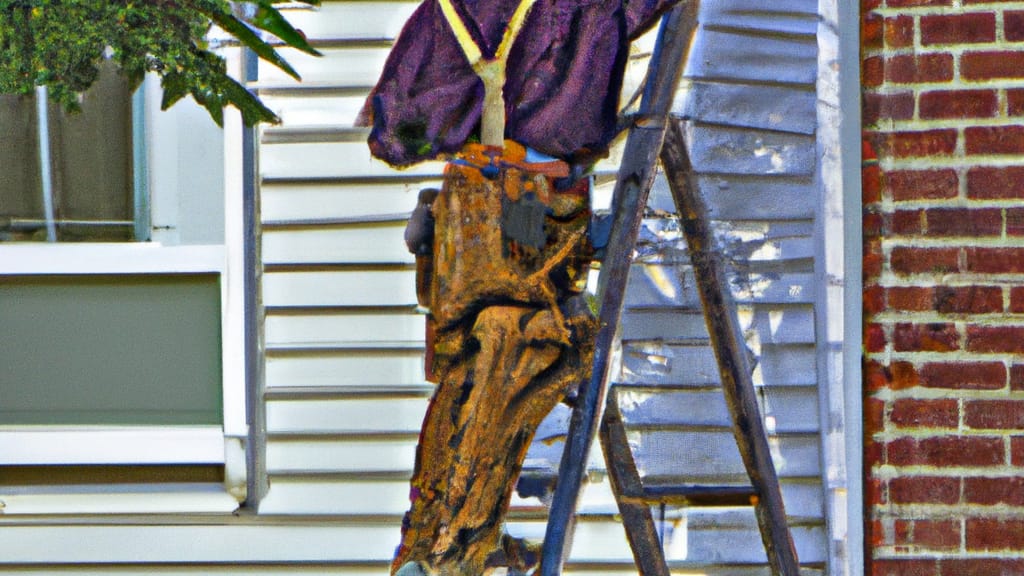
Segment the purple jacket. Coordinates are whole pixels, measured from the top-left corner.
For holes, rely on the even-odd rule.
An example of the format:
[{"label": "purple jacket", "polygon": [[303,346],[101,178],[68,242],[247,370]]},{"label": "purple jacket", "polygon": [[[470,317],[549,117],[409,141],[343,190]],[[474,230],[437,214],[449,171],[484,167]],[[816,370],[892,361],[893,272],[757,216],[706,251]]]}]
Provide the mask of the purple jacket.
[{"label": "purple jacket", "polygon": [[[603,156],[616,131],[617,106],[630,41],[647,30],[678,0],[536,0],[509,54],[504,92],[506,111],[506,137],[546,154],[577,164],[587,164]],[[436,0],[424,0],[404,27],[357,122],[372,127],[369,143],[373,155],[395,166],[405,166],[458,151],[479,129],[484,85],[470,67]],[[509,19],[520,0],[452,0],[455,7],[486,58],[494,55]]]}]

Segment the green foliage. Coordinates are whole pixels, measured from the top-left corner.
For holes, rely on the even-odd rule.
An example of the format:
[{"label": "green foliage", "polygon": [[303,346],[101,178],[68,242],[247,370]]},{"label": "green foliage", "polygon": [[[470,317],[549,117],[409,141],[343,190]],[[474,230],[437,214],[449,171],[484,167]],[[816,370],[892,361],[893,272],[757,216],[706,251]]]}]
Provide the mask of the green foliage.
[{"label": "green foliage", "polygon": [[[51,99],[72,111],[79,108],[79,95],[95,81],[103,58],[113,58],[135,88],[149,71],[161,76],[165,109],[190,93],[220,125],[223,120],[223,108],[229,104],[239,109],[246,124],[278,121],[276,117],[262,102],[227,74],[225,60],[210,50],[206,37],[214,23],[258,55],[298,79],[298,74],[254,29],[268,31],[285,44],[316,56],[320,54],[286,21],[274,5],[283,0],[256,0],[244,3],[221,0],[0,0],[0,93],[30,94],[38,84],[47,86]],[[299,0],[308,4],[318,4],[320,0]]]}]

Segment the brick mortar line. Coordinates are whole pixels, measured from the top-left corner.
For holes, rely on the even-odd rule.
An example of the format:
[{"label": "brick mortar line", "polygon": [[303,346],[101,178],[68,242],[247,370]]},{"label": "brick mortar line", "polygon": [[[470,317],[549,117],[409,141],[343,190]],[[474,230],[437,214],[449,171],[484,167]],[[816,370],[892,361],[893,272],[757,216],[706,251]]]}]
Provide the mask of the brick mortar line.
[{"label": "brick mortar line", "polygon": [[[983,210],[999,210],[1001,221],[999,234],[995,233],[975,236],[967,235],[947,235],[925,231],[917,233],[890,233],[880,238],[883,249],[887,246],[891,247],[908,246],[924,248],[938,247],[963,248],[1018,248],[1023,246],[1017,246],[1015,240],[1024,240],[1024,234],[1006,235],[1005,230],[1005,208],[988,206],[971,207],[967,206],[955,206],[951,208],[958,208],[971,212],[979,212]],[[893,215],[902,212],[915,213],[928,211],[924,209],[916,209],[896,209],[882,214]],[[997,245],[985,243],[986,240],[1002,242]],[[942,209],[947,207],[934,207]]]},{"label": "brick mortar line", "polygon": [[[956,479],[969,478],[988,478],[1010,476],[1014,475],[1019,476],[1020,467],[1006,464],[988,467],[940,467],[922,465],[904,466],[898,466],[890,464],[881,464],[872,467],[873,477],[883,480],[891,480],[909,477],[935,477]],[[994,470],[1002,471],[998,476]]]},{"label": "brick mortar line", "polygon": [[[976,429],[940,428],[935,427],[931,428],[914,428],[885,430],[871,434],[875,441],[888,441],[904,439],[925,440],[955,437],[977,439],[998,439],[1006,442],[1010,437],[1005,429]],[[1020,467],[1011,465],[1011,461],[1008,457],[1004,462],[990,465],[955,466],[944,466],[924,464],[915,464],[903,466],[891,464],[886,465],[898,467],[902,470],[921,467],[925,468],[938,467],[944,470],[956,468],[967,468],[971,469],[1014,468],[1019,477]],[[1024,437],[1024,429],[1021,429],[1014,435]]]},{"label": "brick mortar line", "polygon": [[[903,83],[888,82],[877,88],[865,90],[865,94],[884,96],[898,95],[910,92],[917,94],[928,92],[949,92],[990,90],[1003,93],[1007,90],[1024,89],[1024,78],[1013,78],[1011,79],[999,79],[991,81],[977,81],[977,84],[970,83],[938,82]],[[1001,108],[999,116],[988,116],[968,119],[972,120],[979,119],[1004,118],[1012,119],[1021,117],[1007,115],[1006,108]],[[936,119],[911,120],[905,119],[886,119],[886,121],[897,122],[926,122],[944,119]],[[947,123],[957,120],[956,118],[946,118]]]},{"label": "brick mortar line", "polygon": [[[935,119],[912,119],[906,120],[886,119],[886,122],[891,124],[892,128],[884,130],[874,130],[868,129],[868,131],[882,135],[894,133],[923,132],[929,132],[947,129],[957,129],[958,137],[966,135],[962,126],[953,124],[958,119],[954,118],[937,118]],[[991,128],[1020,127],[1024,121],[1024,115],[1019,116],[1007,117],[994,116],[961,118],[960,122],[967,120],[972,122],[970,128]],[[986,154],[972,154],[967,157],[973,157],[977,156],[982,157],[989,156],[996,157],[1010,155],[988,153]],[[939,156],[943,158],[948,156]]]},{"label": "brick mortar line", "polygon": [[[966,552],[959,552],[953,551],[946,553],[939,553],[904,552],[896,548],[903,546],[909,547],[913,545],[901,545],[891,544],[871,548],[874,560],[934,560],[938,561],[947,560],[1019,560],[1024,559],[1024,552],[1015,552],[1009,549],[981,550],[973,548]],[[990,572],[978,572],[978,574],[990,574]],[[888,555],[881,553],[888,551]]]},{"label": "brick mortar line", "polygon": [[[942,363],[946,364],[954,362],[963,363],[974,363],[978,364],[1009,361],[1024,362],[1024,352],[1018,353],[973,352],[973,351],[958,350],[947,352],[921,351],[910,352],[902,351],[893,351],[885,355],[888,362],[901,361],[917,364],[924,363]],[[993,326],[985,325],[985,327],[1007,328],[1017,327],[1024,328],[1024,325],[1009,325]],[[880,360],[874,355],[882,353],[868,353],[867,358],[874,360]]]},{"label": "brick mortar line", "polygon": [[[1004,434],[1002,430],[986,429],[925,427],[913,428],[899,428],[894,427],[872,433],[871,437],[875,442],[886,443],[904,440],[937,440],[955,438],[971,439],[1006,440],[1011,437]],[[900,469],[917,468],[933,468],[937,467],[943,469],[960,468],[981,469],[990,470],[994,468],[1004,468],[1008,471],[1012,468],[1016,470],[1012,475],[1019,477],[1019,466],[1012,465],[1010,454],[1006,454],[1007,458],[1002,462],[984,465],[980,464],[974,465],[945,466],[936,464],[924,464],[920,463],[904,465],[886,464]],[[1016,433],[1013,437],[1024,437]],[[1007,448],[1009,443],[1004,442]],[[1019,431],[1024,435],[1024,430]]]},{"label": "brick mortar line", "polygon": [[[999,362],[1004,359],[1010,361],[1017,360],[1016,364],[1020,364],[1024,359],[1024,354],[996,354],[988,358],[979,357],[978,353],[959,350],[944,352],[920,351],[897,351],[893,349],[893,344],[891,340],[887,343],[884,351],[870,353],[866,358],[890,366],[895,362],[903,362],[918,367],[928,364],[990,364]],[[920,384],[922,388],[931,388],[949,391],[966,390],[976,390],[979,388],[952,388],[944,386],[928,386]],[[993,390],[1005,390],[1008,385],[1004,385]],[[980,390],[990,390],[987,388],[980,388]],[[893,329],[891,324],[888,329]]]},{"label": "brick mortar line", "polygon": [[[891,327],[897,324],[925,325],[930,324],[952,324],[960,331],[968,326],[1003,327],[1024,327],[1024,316],[1014,312],[990,312],[974,314],[968,313],[949,313],[906,311],[898,311],[894,312],[885,312],[871,316],[866,319],[870,324],[876,324]],[[1016,314],[1016,322],[1010,321],[1004,322],[1004,315]],[[944,353],[947,354],[961,352],[961,350],[952,350]]]},{"label": "brick mortar line", "polygon": [[[1011,286],[1024,282],[1019,275],[1004,275],[1000,276],[993,274],[983,279],[978,279],[970,273],[954,273],[950,274],[944,273],[937,274],[927,273],[919,273],[904,275],[897,275],[887,271],[882,276],[875,278],[876,282],[868,281],[867,285],[878,285],[890,288],[906,286],[911,287],[922,287],[920,283],[932,282],[934,286],[938,287],[955,279],[959,280],[965,277],[972,279],[964,282],[987,286],[1005,284]],[[906,280],[906,284],[896,283],[901,280]]]},{"label": "brick mortar line", "polygon": [[[951,283],[955,280],[961,280],[961,277],[968,277],[972,279],[965,281],[969,284],[981,286],[1004,285],[1014,286],[1024,282],[1019,275],[1013,277],[1009,280],[1001,280],[1010,276],[1000,277],[997,281],[994,276],[981,280],[967,274],[943,275],[933,275],[924,273],[903,276],[899,276],[889,273],[876,279],[877,282],[868,281],[868,285],[875,285],[887,288],[925,288],[924,283],[931,283],[933,288],[941,286],[946,282]],[[906,280],[905,284],[894,283],[893,279]],[[956,287],[964,287],[957,282]],[[944,277],[953,277],[948,279]]]},{"label": "brick mortar line", "polygon": [[948,514],[958,512],[964,509],[981,512],[977,514],[971,514],[972,518],[989,520],[994,519],[1024,519],[1024,506],[1004,503],[990,504],[985,504],[973,502],[966,502],[959,504],[951,504],[920,502],[908,503],[890,503],[876,505],[883,510],[898,515],[907,514],[918,515],[918,518],[901,518],[897,515],[895,519],[926,520],[940,519],[953,521],[955,518],[940,518],[919,517],[929,512],[937,516],[944,513]]},{"label": "brick mortar line", "polygon": [[[962,391],[956,390],[918,387],[896,390],[889,388],[869,396],[888,405],[905,400],[919,401],[954,400],[958,402],[958,410],[963,414],[963,403],[975,401],[979,402],[990,401],[1024,402],[1024,398],[1019,391],[1009,391],[1005,388],[996,390],[966,390]],[[965,423],[959,422],[957,428],[942,428],[943,431],[969,430]],[[881,434],[890,429],[886,428],[872,434]],[[893,428],[893,430],[903,430],[911,428]],[[1024,435],[1024,430],[1019,431]],[[1020,476],[1018,468],[1017,475]]]},{"label": "brick mortar line", "polygon": [[[983,168],[999,168],[1024,167],[1024,155],[979,155],[975,157],[957,157],[952,155],[936,157],[917,157],[894,160],[883,160],[879,162],[879,167],[885,172],[912,170],[920,170],[950,168],[955,169],[968,169],[976,166]],[[1024,123],[1024,116],[1020,119]],[[880,131],[879,135],[886,134]],[[924,129],[919,132],[926,132]],[[977,162],[973,162],[976,158]]]},{"label": "brick mortar line", "polygon": [[[880,239],[883,251],[887,248],[898,248],[907,247],[927,249],[932,248],[951,248],[982,249],[995,248],[1018,249],[1024,248],[1018,240],[1024,240],[1024,236],[989,235],[976,237],[966,236],[937,236],[924,233],[920,235],[897,235],[885,236]],[[993,243],[984,243],[983,240],[991,240]],[[902,211],[898,210],[893,213]]]},{"label": "brick mortar line", "polygon": [[929,15],[948,16],[954,16],[978,14],[989,14],[995,12],[1017,11],[1024,10],[1024,2],[992,2],[985,4],[972,4],[968,6],[957,4],[950,6],[916,6],[896,7],[880,6],[867,11],[863,14],[876,14],[887,17],[892,16],[925,16]]},{"label": "brick mortar line", "polygon": [[[912,278],[908,277],[899,277],[901,281],[897,283],[892,284],[875,281],[868,281],[868,285],[883,288],[942,288],[946,287],[955,288],[994,287],[1003,288],[1024,287],[1021,283],[1024,279],[1020,278],[1011,280],[1001,283],[980,283],[974,280],[962,280],[958,274],[956,278],[951,278],[946,281],[940,283],[924,281],[918,276]],[[909,310],[905,312],[929,312],[927,311],[917,311]],[[970,313],[949,313],[952,314],[972,314]]]},{"label": "brick mortar line", "polygon": [[982,209],[1024,209],[1024,205],[1021,198],[970,198],[958,196],[947,198],[925,198],[905,200],[887,200],[863,205],[865,209],[879,208],[878,213],[888,213],[905,210],[936,208],[945,209],[952,208],[973,209],[977,208]]},{"label": "brick mortar line", "polygon": [[[1012,236],[1008,237],[996,236],[975,237],[971,236],[938,236],[884,236],[879,239],[884,253],[887,249],[907,247],[927,249],[932,248],[985,249],[1000,248],[1010,250],[1024,249],[1024,236]],[[1003,273],[994,272],[990,273],[966,271],[960,274],[974,273],[988,277],[1000,274],[1013,275],[1019,278],[1024,277],[1024,273],[1007,272]]]},{"label": "brick mortar line", "polygon": [[[878,56],[927,56],[948,54],[954,56],[954,71],[959,73],[958,60],[964,53],[975,52],[1016,52],[1015,48],[1024,48],[1024,40],[998,40],[968,43],[944,44],[916,44],[917,38],[914,45],[873,47],[862,52],[862,59],[867,59]],[[920,34],[920,27],[915,25],[915,34]]]}]

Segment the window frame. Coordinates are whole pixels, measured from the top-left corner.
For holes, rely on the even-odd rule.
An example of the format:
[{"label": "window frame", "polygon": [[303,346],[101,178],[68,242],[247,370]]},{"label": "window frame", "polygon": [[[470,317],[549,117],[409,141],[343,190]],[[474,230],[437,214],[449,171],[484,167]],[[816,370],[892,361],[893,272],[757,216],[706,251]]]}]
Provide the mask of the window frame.
[{"label": "window frame", "polygon": [[[223,467],[223,486],[204,484],[173,484],[69,486],[0,486],[0,507],[5,515],[49,513],[78,514],[176,512],[232,512],[247,499],[248,470],[247,344],[245,287],[246,245],[244,204],[243,131],[238,112],[225,110],[223,137],[224,158],[223,165],[224,238],[222,244],[164,245],[158,242],[75,243],[0,243],[0,276],[49,275],[126,275],[217,274],[220,283],[221,375],[223,414],[221,426],[0,426],[0,466],[75,465],[217,465]],[[162,137],[149,128],[151,116],[159,111],[159,99],[149,93],[159,88],[148,78],[133,101],[133,120],[137,124],[141,118],[146,127],[142,152],[135,145],[135,165],[153,154],[154,146]],[[230,68],[238,68],[238,49],[225,49]],[[88,492],[87,498],[68,496]]]}]

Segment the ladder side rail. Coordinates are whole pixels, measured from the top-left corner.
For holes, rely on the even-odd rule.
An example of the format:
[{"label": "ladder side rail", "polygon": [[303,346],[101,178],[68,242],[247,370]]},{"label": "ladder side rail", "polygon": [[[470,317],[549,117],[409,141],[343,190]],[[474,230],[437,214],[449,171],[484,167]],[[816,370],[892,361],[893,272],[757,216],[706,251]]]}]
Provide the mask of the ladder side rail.
[{"label": "ladder side rail", "polygon": [[671,576],[651,510],[651,500],[645,497],[644,488],[628,441],[616,392],[616,387],[612,386],[608,393],[608,399],[599,430],[601,444],[607,464],[611,485],[633,555],[635,564],[643,576]]},{"label": "ladder side rail", "polygon": [[599,276],[600,327],[595,340],[594,364],[590,382],[583,382],[571,417],[568,436],[562,458],[545,536],[541,565],[543,576],[558,576],[568,552],[568,540],[591,445],[598,425],[598,413],[605,394],[612,345],[617,333],[632,255],[650,189],[656,175],[656,166],[671,108],[688,55],[700,0],[683,0],[663,19],[650,65],[640,112],[628,135],[623,160],[613,194],[613,222],[605,257]]},{"label": "ladder side rail", "polygon": [[719,368],[726,402],[732,418],[733,432],[743,461],[754,488],[759,496],[755,509],[767,555],[774,574],[778,576],[798,576],[799,566],[794,544],[788,526],[777,474],[771,455],[752,380],[748,353],[737,318],[735,305],[726,283],[725,268],[708,223],[708,211],[701,195],[685,144],[685,133],[681,122],[672,122],[667,129],[661,157],[686,239],[710,338]]}]

